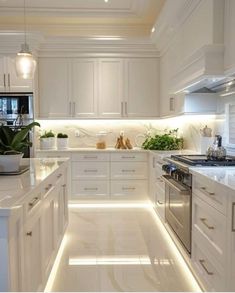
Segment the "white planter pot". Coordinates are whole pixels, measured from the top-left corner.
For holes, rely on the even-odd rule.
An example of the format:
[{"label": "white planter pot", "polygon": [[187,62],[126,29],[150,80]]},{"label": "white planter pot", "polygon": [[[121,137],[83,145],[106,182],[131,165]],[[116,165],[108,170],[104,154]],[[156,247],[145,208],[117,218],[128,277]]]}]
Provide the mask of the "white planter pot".
[{"label": "white planter pot", "polygon": [[0,172],[18,172],[20,167],[21,160],[23,156],[23,155],[21,152],[20,154],[8,155],[0,155]]},{"label": "white planter pot", "polygon": [[44,150],[55,149],[55,137],[52,137],[48,138],[40,138],[40,149]]},{"label": "white planter pot", "polygon": [[57,138],[57,149],[67,149],[68,147],[68,138]]}]

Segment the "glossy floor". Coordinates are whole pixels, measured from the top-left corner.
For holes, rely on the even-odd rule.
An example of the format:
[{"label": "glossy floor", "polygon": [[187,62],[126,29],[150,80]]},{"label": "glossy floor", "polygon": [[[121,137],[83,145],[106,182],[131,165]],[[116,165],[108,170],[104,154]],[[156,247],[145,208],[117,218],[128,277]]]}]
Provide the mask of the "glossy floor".
[{"label": "glossy floor", "polygon": [[69,225],[57,262],[58,267],[55,266],[46,290],[57,291],[81,291],[85,292],[100,291],[144,292],[155,291],[199,291],[200,289],[174,246],[170,238],[155,215],[150,208],[96,208],[87,208],[83,209],[75,208],[70,209],[70,218]]}]

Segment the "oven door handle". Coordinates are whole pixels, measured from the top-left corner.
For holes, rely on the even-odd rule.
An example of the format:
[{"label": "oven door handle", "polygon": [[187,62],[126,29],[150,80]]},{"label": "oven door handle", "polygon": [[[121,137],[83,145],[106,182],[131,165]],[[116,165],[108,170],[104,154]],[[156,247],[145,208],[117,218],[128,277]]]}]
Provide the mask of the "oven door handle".
[{"label": "oven door handle", "polygon": [[162,177],[166,184],[177,191],[179,193],[182,195],[190,195],[190,190],[186,188],[179,183],[174,180],[171,176],[167,175],[162,175]]}]

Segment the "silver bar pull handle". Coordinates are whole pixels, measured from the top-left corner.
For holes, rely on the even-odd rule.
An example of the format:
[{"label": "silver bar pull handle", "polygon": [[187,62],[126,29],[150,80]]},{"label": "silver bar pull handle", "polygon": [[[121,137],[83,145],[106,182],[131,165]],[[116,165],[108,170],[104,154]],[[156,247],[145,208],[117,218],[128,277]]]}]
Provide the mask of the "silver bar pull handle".
[{"label": "silver bar pull handle", "polygon": [[232,203],[232,232],[235,232],[235,226],[234,228],[235,224],[234,222],[235,220],[235,203]]},{"label": "silver bar pull handle", "polygon": [[215,228],[215,227],[208,225],[207,220],[206,218],[200,218],[200,221],[210,230],[214,230]]},{"label": "silver bar pull handle", "polygon": [[4,73],[3,77],[4,87],[6,87],[6,74]]},{"label": "silver bar pull handle", "polygon": [[11,85],[10,78],[10,74],[8,72],[8,85],[9,89]]},{"label": "silver bar pull handle", "polygon": [[121,102],[121,116],[124,116],[124,109],[123,111],[124,107],[123,109],[124,104],[125,103]]},{"label": "silver bar pull handle", "polygon": [[69,102],[69,115],[72,116],[72,104],[73,103]]},{"label": "silver bar pull handle", "polygon": [[38,197],[36,197],[28,204],[30,209],[32,209],[40,200],[40,198]]},{"label": "silver bar pull handle", "polygon": [[126,101],[125,104],[125,116],[128,116],[128,106]]},{"label": "silver bar pull handle", "polygon": [[28,236],[32,237],[32,231],[28,232],[27,231],[26,236]]},{"label": "silver bar pull handle", "polygon": [[76,115],[76,102],[73,102],[73,117],[77,116]]},{"label": "silver bar pull handle", "polygon": [[201,265],[208,275],[212,276],[213,274],[214,276],[214,273],[209,271],[206,266],[206,264],[205,266],[206,261],[202,259],[200,260],[199,261]]},{"label": "silver bar pull handle", "polygon": [[157,203],[159,205],[164,205],[164,203],[158,200]]},{"label": "silver bar pull handle", "polygon": [[200,190],[204,193],[209,196],[213,196],[216,194],[214,192],[210,192],[205,188],[207,187],[200,187]]}]

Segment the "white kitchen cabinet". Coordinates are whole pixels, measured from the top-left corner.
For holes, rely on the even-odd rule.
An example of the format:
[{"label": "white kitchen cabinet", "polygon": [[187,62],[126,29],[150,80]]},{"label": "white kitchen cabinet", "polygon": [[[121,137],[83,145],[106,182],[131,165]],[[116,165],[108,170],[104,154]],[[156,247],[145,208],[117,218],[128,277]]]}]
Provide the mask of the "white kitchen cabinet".
[{"label": "white kitchen cabinet", "polygon": [[70,99],[71,95],[70,78],[71,80],[70,71],[70,64],[68,58],[40,58],[38,66],[39,76],[39,103],[40,105],[39,114],[41,118],[64,118],[71,117],[72,113],[72,109],[73,105]]},{"label": "white kitchen cabinet", "polygon": [[97,71],[98,61],[93,58],[88,59],[84,58],[76,58],[72,60],[72,79],[71,108],[72,106],[71,112],[72,116],[78,118],[86,117],[84,118],[92,117],[97,117],[98,83]]},{"label": "white kitchen cabinet", "polygon": [[43,259],[42,250],[42,212],[41,208],[38,208],[36,213],[33,214],[28,220],[25,226],[24,233],[24,245],[25,267],[25,286],[24,291],[29,291],[33,292],[38,291],[42,291],[43,274],[42,267],[42,263]]},{"label": "white kitchen cabinet", "polygon": [[235,1],[233,0],[225,0],[225,5],[224,26],[224,43],[225,47],[224,64],[224,68],[226,73],[228,74],[235,73],[235,56],[234,51],[235,53],[235,38],[234,34],[235,20],[234,16],[235,14]]},{"label": "white kitchen cabinet", "polygon": [[0,57],[0,91],[3,92],[32,92],[33,90],[33,81],[31,80],[27,80],[17,77],[15,66],[15,58],[11,57]]},{"label": "white kitchen cabinet", "polygon": [[39,117],[44,118],[134,118],[158,117],[159,66],[157,58],[63,58],[39,58],[39,102],[40,106]]},{"label": "white kitchen cabinet", "polygon": [[124,110],[124,88],[123,90],[124,82],[124,60],[116,58],[110,59],[100,59],[99,62],[99,101],[98,105],[99,109],[99,117],[108,118],[119,118],[125,115]]},{"label": "white kitchen cabinet", "polygon": [[158,117],[159,113],[159,63],[157,58],[132,58],[126,60],[125,65],[125,95],[125,106],[124,112],[127,117]]}]

